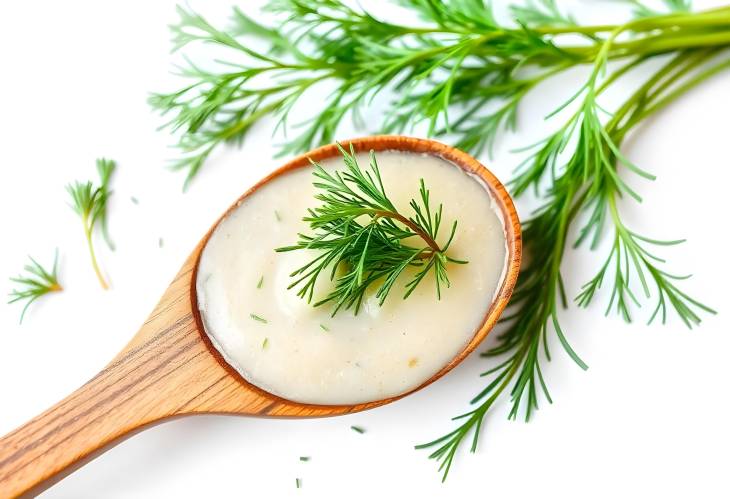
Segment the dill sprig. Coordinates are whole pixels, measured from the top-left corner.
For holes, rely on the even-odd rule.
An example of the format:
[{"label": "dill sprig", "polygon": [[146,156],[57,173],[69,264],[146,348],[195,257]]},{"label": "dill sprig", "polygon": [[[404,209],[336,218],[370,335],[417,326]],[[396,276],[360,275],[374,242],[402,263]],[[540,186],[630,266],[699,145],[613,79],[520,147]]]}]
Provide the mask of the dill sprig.
[{"label": "dill sprig", "polygon": [[[223,49],[222,64],[188,65],[181,72],[191,83],[173,93],[153,95],[152,104],[171,118],[167,126],[179,132],[183,157],[176,166],[186,171],[190,180],[220,143],[240,143],[249,129],[263,117],[272,117],[285,137],[297,103],[309,97],[321,83],[331,89],[321,106],[322,113],[296,124],[297,135],[286,138],[281,154],[301,152],[334,140],[340,123],[349,120],[362,127],[362,112],[375,98],[390,98],[377,132],[406,133],[423,123],[431,136],[442,137],[475,155],[490,151],[501,133],[516,128],[518,112],[526,95],[552,76],[583,65],[592,68],[571,99],[549,116],[555,131],[545,139],[518,152],[527,155],[510,184],[515,197],[532,190],[542,206],[522,224],[525,262],[495,347],[484,356],[500,358],[485,374],[486,386],[474,397],[472,410],[456,418],[456,429],[427,444],[446,477],[459,447],[468,442],[474,451],[485,417],[501,396],[511,400],[509,418],[531,417],[541,399],[551,402],[541,363],[552,358],[547,345],[556,340],[581,369],[587,366],[570,346],[560,323],[560,311],[571,303],[586,307],[605,296],[605,311],[633,321],[640,303],[652,302],[647,321],[666,320],[671,312],[690,328],[700,322],[702,314],[714,312],[681,289],[684,276],[670,271],[657,250],[680,242],[640,233],[626,222],[622,212],[641,200],[639,183],[652,181],[655,177],[626,158],[621,149],[625,137],[648,118],[716,73],[730,69],[730,6],[692,13],[689,0],[663,0],[665,10],[652,9],[640,0],[622,0],[633,17],[623,24],[584,25],[558,8],[555,0],[525,0],[512,7],[510,22],[498,21],[489,3],[481,0],[396,0],[420,15],[420,23],[411,25],[386,20],[337,0],[271,0],[269,7],[277,16],[271,25],[260,24],[235,9],[230,28],[221,31],[190,10],[180,9],[180,22],[174,28],[176,50],[192,43],[210,43]],[[598,251],[600,241],[609,238],[607,253],[598,256],[595,274],[580,290],[566,290],[561,268],[568,245]],[[605,110],[604,92],[629,73],[645,74],[644,81],[613,109]],[[246,41],[255,37],[267,47],[257,52]]]},{"label": "dill sprig", "polygon": [[[475,451],[484,417],[501,395],[507,395],[511,402],[509,419],[516,419],[522,409],[526,422],[538,407],[538,397],[541,392],[547,402],[553,403],[541,369],[541,358],[550,361],[549,336],[554,334],[567,354],[584,370],[587,366],[570,346],[560,325],[558,311],[569,304],[560,267],[572,225],[579,227],[579,237],[572,243],[576,248],[588,242],[593,250],[607,231],[612,234],[613,244],[594,277],[585,284],[575,298],[576,304],[586,307],[593,301],[609,273],[614,277],[605,314],[615,311],[628,322],[632,321],[631,306],[641,306],[640,295],[649,300],[654,295],[655,304],[649,323],[659,316],[664,324],[670,307],[689,328],[700,323],[700,312],[715,313],[712,309],[694,299],[680,289],[677,282],[688,277],[674,275],[661,268],[665,261],[652,253],[650,247],[674,245],[683,241],[661,241],[639,234],[628,227],[623,220],[618,199],[627,198],[641,203],[641,197],[618,172],[622,166],[637,179],[654,180],[654,176],[635,165],[621,153],[620,146],[627,133],[646,117],[667,105],[679,95],[671,84],[708,61],[716,49],[687,50],[670,59],[613,113],[607,114],[596,100],[610,82],[645,61],[632,61],[601,81],[607,58],[597,58],[592,76],[580,92],[570,100],[579,101],[578,109],[557,132],[534,146],[511,183],[514,194],[519,195],[534,188],[544,200],[543,206],[523,224],[524,251],[528,256],[506,315],[501,321],[508,325],[497,337],[498,345],[481,355],[488,358],[506,356],[505,360],[483,373],[491,381],[472,400],[474,409],[455,418],[459,425],[451,432],[418,448],[435,448],[430,457],[439,460],[445,480],[460,445],[471,437],[471,451]],[[725,60],[706,67],[683,84],[683,91],[730,65],[730,61]],[[547,178],[549,187],[539,190]]]},{"label": "dill sprig", "polygon": [[93,241],[93,234],[97,221],[100,225],[104,236],[110,248],[114,248],[107,231],[107,218],[106,211],[108,199],[111,194],[109,187],[109,180],[115,168],[115,161],[100,159],[97,162],[97,168],[100,178],[100,186],[95,186],[91,181],[83,182],[76,181],[72,184],[68,184],[66,188],[72,200],[71,208],[81,217],[85,237],[90,256],[93,269],[103,289],[108,289],[108,284],[104,278],[99,266],[96,256]]},{"label": "dill sprig", "polygon": [[52,269],[49,272],[32,257],[28,257],[31,263],[24,266],[24,270],[25,274],[9,278],[12,282],[21,286],[20,289],[13,289],[9,294],[10,299],[9,304],[26,301],[20,316],[20,323],[22,324],[25,314],[31,304],[41,297],[49,293],[62,291],[63,289],[58,280],[57,270],[58,258],[58,250],[56,250]]},{"label": "dill sprig", "polygon": [[[338,148],[343,157],[345,170],[329,172],[312,160],[314,184],[320,191],[314,197],[323,204],[310,210],[308,215],[302,219],[315,231],[313,235],[300,234],[298,244],[275,249],[279,252],[307,249],[319,251],[319,255],[290,275],[294,278],[288,289],[300,286],[297,295],[311,303],[316,282],[322,273],[329,274],[329,279],[335,282],[334,289],[326,296],[315,302],[314,306],[333,303],[333,317],[341,308],[352,309],[356,315],[369,288],[379,282],[375,296],[382,305],[401,275],[409,269],[416,269],[406,285],[403,299],[408,298],[419,284],[429,275],[433,275],[439,300],[443,286],[450,287],[446,266],[448,262],[462,264],[468,263],[454,258],[446,254],[457,230],[457,221],[452,224],[447,241],[442,245],[437,242],[442,220],[443,205],[433,210],[430,200],[430,192],[421,178],[418,200],[412,199],[409,203],[414,215],[408,217],[400,212],[386,194],[374,151],[369,153],[369,170],[361,169],[351,144],[349,153],[338,143]],[[417,241],[411,245],[404,242]]]}]

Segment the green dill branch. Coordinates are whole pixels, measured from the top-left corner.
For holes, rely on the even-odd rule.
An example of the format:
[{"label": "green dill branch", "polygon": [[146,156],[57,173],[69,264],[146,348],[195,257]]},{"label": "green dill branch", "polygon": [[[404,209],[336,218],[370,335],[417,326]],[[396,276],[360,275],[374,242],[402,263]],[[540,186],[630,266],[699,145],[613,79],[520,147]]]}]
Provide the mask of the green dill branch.
[{"label": "green dill branch", "polygon": [[[551,402],[541,363],[551,358],[548,346],[554,338],[582,369],[587,367],[569,344],[559,322],[559,310],[568,306],[571,293],[579,306],[588,306],[605,293],[608,310],[630,321],[640,303],[654,301],[648,321],[666,320],[671,312],[690,328],[714,311],[679,288],[684,276],[668,272],[654,248],[678,243],[638,234],[624,222],[620,203],[641,202],[637,182],[653,181],[654,176],[631,162],[620,149],[628,134],[698,84],[730,68],[730,6],[692,13],[688,0],[665,0],[661,13],[638,0],[624,0],[635,16],[624,24],[582,26],[552,0],[527,0],[512,7],[512,23],[497,20],[488,2],[464,0],[398,0],[422,19],[418,26],[393,23],[337,0],[275,0],[270,5],[281,17],[267,27],[236,11],[230,30],[217,30],[198,15],[183,9],[175,32],[177,48],[189,43],[212,43],[227,49],[229,58],[219,69],[202,71],[192,64],[182,72],[192,82],[177,92],[152,96],[154,106],[173,117],[167,126],[181,135],[178,145],[185,155],[178,165],[192,179],[213,149],[226,142],[240,143],[248,129],[264,117],[273,117],[285,137],[294,108],[323,80],[335,88],[322,105],[323,112],[297,124],[298,135],[286,139],[282,154],[304,151],[334,140],[343,120],[362,124],[362,112],[378,97],[390,100],[376,131],[406,134],[422,123],[434,137],[443,137],[474,154],[491,151],[499,134],[517,127],[522,99],[544,81],[571,68],[587,65],[592,69],[573,97],[548,117],[556,123],[555,131],[537,144],[520,150],[527,155],[509,186],[516,197],[533,190],[543,205],[522,225],[526,259],[495,346],[486,357],[500,356],[500,363],[483,374],[489,380],[452,432],[421,447],[432,447],[446,477],[459,447],[471,437],[473,451],[487,414],[502,395],[511,398],[510,418],[531,417],[541,398]],[[314,235],[304,236],[290,249],[317,248],[321,255],[293,275],[300,296],[312,299],[314,282],[324,270],[336,282],[334,293],[322,301],[357,310],[369,285],[411,267],[436,274],[436,282],[447,284],[445,246],[438,251],[401,219],[375,214],[393,212],[387,206],[343,206],[338,195],[351,196],[336,177],[317,179],[333,192],[318,199],[330,209],[310,214]],[[610,243],[591,280],[578,291],[565,290],[561,268],[567,244],[596,251],[605,237]],[[646,72],[645,81],[610,112],[601,105],[602,94],[631,72]],[[254,38],[270,48],[253,54],[241,40]],[[393,283],[386,278],[376,294],[383,301]],[[358,216],[370,223],[355,223]]]}]

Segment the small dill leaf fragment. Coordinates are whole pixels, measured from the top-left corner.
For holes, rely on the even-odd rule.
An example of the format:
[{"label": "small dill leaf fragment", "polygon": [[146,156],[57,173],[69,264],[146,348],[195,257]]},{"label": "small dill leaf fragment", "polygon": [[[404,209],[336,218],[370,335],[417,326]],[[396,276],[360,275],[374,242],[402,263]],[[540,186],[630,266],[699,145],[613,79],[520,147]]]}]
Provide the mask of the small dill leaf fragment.
[{"label": "small dill leaf fragment", "polygon": [[263,340],[262,345],[262,349],[266,349],[268,347],[269,341],[268,337],[267,337]]},{"label": "small dill leaf fragment", "polygon": [[308,462],[310,459],[310,457],[308,456],[300,456],[299,459],[302,462]]},{"label": "small dill leaf fragment", "polygon": [[302,479],[300,478],[296,478],[295,480],[296,488],[299,489],[302,487]]},{"label": "small dill leaf fragment", "polygon": [[262,274],[258,282],[256,287],[257,289],[261,289],[263,286],[264,281],[264,277]]},{"label": "small dill leaf fragment", "polygon": [[323,331],[328,332],[330,331],[329,327],[325,326],[327,325],[321,324],[320,323],[320,327]]},{"label": "small dill leaf fragment", "polygon": [[367,431],[363,428],[358,426],[351,426],[351,429],[356,432],[362,434],[363,434]]}]

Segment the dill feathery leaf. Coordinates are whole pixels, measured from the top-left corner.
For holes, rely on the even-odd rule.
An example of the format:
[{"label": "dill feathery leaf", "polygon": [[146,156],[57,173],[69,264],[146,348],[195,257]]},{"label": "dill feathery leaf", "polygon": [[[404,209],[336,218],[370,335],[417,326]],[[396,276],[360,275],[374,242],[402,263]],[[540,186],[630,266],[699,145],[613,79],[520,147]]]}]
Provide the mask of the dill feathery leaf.
[{"label": "dill feathery leaf", "polygon": [[31,304],[41,297],[52,292],[59,292],[63,289],[58,280],[58,250],[56,250],[53,265],[49,272],[33,258],[29,256],[30,264],[26,264],[23,269],[25,273],[9,279],[19,288],[14,288],[9,294],[9,304],[20,302],[26,302],[21,312],[20,319],[21,325],[27,310]]},{"label": "dill feathery leaf", "polygon": [[[100,188],[104,198],[107,202],[112,193],[109,189],[109,183],[112,175],[117,166],[115,161],[103,158],[98,158],[96,162],[97,171],[100,178]],[[98,218],[104,239],[111,250],[114,251],[115,247],[111,239],[108,231],[107,212],[107,203],[105,202],[103,207],[101,209]]]}]

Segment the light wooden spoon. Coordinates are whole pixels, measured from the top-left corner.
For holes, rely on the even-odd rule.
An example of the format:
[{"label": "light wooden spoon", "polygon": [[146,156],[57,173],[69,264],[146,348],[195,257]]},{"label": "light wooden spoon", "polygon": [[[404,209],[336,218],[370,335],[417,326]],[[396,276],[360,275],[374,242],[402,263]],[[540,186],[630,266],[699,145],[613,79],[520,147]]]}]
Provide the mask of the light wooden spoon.
[{"label": "light wooden spoon", "polygon": [[[192,252],[150,316],[128,345],[97,375],[68,397],[0,440],[0,497],[39,493],[84,463],[125,438],[149,426],[178,416],[214,413],[269,417],[320,417],[351,413],[387,404],[408,394],[361,404],[333,406],[304,404],[283,399],[251,385],[226,363],[212,345],[203,329],[198,311],[195,286],[197,265],[201,253],[218,220]],[[344,142],[347,148],[351,142],[357,151],[398,150],[440,156],[482,179],[488,186],[504,221],[508,253],[508,266],[497,297],[486,313],[481,325],[464,349],[437,373],[416,389],[423,388],[445,374],[466,357],[485,337],[506,305],[516,281],[521,257],[521,239],[520,226],[512,201],[502,185],[485,167],[465,153],[434,141],[397,136],[375,136]],[[270,180],[293,169],[307,167],[310,159],[320,161],[339,155],[335,145],[328,145],[296,158],[265,178],[243,195],[241,200]],[[234,209],[240,199],[229,210]]]}]

